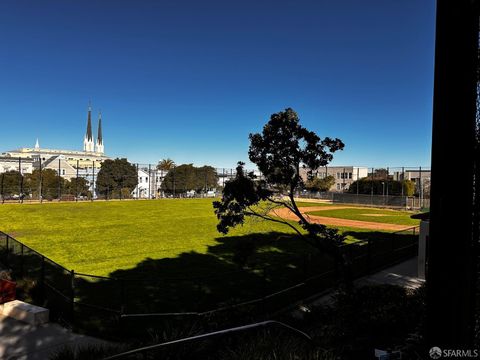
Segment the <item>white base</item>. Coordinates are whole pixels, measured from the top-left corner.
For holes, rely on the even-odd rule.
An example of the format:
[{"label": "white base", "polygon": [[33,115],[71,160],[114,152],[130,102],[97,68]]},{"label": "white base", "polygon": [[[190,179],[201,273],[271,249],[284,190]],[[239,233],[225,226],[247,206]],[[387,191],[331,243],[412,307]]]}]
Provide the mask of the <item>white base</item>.
[{"label": "white base", "polygon": [[32,325],[37,325],[44,324],[49,322],[49,310],[44,308],[26,303],[18,300],[14,300],[3,304],[2,315],[6,316],[28,323]]}]

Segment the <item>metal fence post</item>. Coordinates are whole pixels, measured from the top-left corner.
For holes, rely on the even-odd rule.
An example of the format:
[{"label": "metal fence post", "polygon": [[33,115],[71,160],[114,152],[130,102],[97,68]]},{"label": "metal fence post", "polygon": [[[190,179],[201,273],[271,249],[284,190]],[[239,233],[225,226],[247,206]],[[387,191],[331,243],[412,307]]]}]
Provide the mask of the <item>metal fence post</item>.
[{"label": "metal fence post", "polygon": [[387,171],[386,186],[386,204],[388,204],[389,188],[389,167],[387,167]]},{"label": "metal fence post", "polygon": [[307,257],[304,253],[302,257],[303,261],[303,278],[302,280],[306,279],[308,275],[307,276],[308,272],[308,268],[307,259],[306,259]]},{"label": "metal fence post", "polygon": [[173,193],[173,198],[175,198],[175,166],[173,166],[172,177],[173,177],[172,182],[173,180],[173,190],[172,195]]},{"label": "metal fence post", "polygon": [[[139,176],[139,165],[137,162],[136,166],[137,178],[136,195],[136,199],[134,200],[138,200],[139,198],[139,183],[140,185]],[[140,179],[141,181],[141,176]]]},{"label": "metal fence post", "polygon": [[9,235],[6,235],[6,252],[5,261],[7,268],[9,265],[9,237],[10,239]]},{"label": "metal fence post", "polygon": [[40,281],[40,287],[41,301],[43,305],[45,302],[45,258],[42,254],[41,260],[41,264]]},{"label": "metal fence post", "polygon": [[391,249],[392,255],[395,251],[395,239],[397,235],[396,233],[392,234],[393,236],[391,238]]},{"label": "metal fence post", "polygon": [[20,243],[21,248],[20,263],[20,276],[23,277],[24,275],[24,247],[23,243]]},{"label": "metal fence post", "polygon": [[19,157],[19,202],[22,203],[23,203],[23,183],[22,166],[21,157]]},{"label": "metal fence post", "polygon": [[373,205],[373,201],[374,185],[374,169],[372,166],[371,181],[371,205]]},{"label": "metal fence post", "polygon": [[43,188],[42,184],[43,180],[42,171],[42,162],[41,153],[39,156],[39,185],[38,183],[39,189],[38,188],[39,195],[38,193],[40,203],[44,202],[43,201],[43,197],[42,194]]},{"label": "metal fence post", "polygon": [[61,199],[61,161],[59,157],[58,162],[58,192],[57,194],[59,202]]},{"label": "metal fence post", "polygon": [[75,194],[75,201],[78,202],[79,192],[78,194],[78,189],[79,173],[79,160],[77,160],[76,173],[76,177]]},{"label": "metal fence post", "polygon": [[1,174],[0,191],[0,195],[2,199],[2,205],[4,202],[4,181],[5,173],[3,173]]},{"label": "metal fence post", "polygon": [[368,239],[367,242],[367,274],[370,274],[372,271],[372,266],[371,262],[372,256],[372,250],[371,239]]},{"label": "metal fence post", "polygon": [[93,160],[92,175],[92,195],[91,200],[93,203],[93,201],[96,196],[95,187],[95,160]]},{"label": "metal fence post", "polygon": [[151,199],[151,164],[148,164],[148,199]]},{"label": "metal fence post", "polygon": [[125,281],[124,279],[120,279],[120,290],[121,306],[120,310],[121,314],[123,314],[125,313],[126,305],[126,298],[125,285]]},{"label": "metal fence post", "polygon": [[70,272],[71,276],[70,283],[70,299],[71,297],[70,306],[70,317],[72,328],[74,327],[75,313],[75,271],[72,269]]},{"label": "metal fence post", "polygon": [[419,208],[421,209],[423,206],[423,194],[422,177],[422,169],[420,165],[419,170]]},{"label": "metal fence post", "polygon": [[357,166],[357,172],[356,187],[357,201],[358,203],[359,187],[359,169]]}]

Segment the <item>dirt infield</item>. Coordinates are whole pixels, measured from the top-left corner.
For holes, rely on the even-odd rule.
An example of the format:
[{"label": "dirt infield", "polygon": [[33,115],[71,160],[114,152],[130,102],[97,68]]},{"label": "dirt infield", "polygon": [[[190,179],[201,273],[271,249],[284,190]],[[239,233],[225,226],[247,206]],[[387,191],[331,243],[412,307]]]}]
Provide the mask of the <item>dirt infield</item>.
[{"label": "dirt infield", "polygon": [[[314,206],[310,207],[299,207],[300,212],[308,219],[312,222],[315,223],[326,225],[349,227],[376,230],[384,230],[397,231],[407,229],[413,227],[410,225],[406,225],[390,224],[373,222],[354,220],[326,217],[307,214],[307,212],[331,210],[353,208],[349,206],[321,206],[317,207]],[[274,215],[287,220],[299,220],[288,208],[281,208],[272,211],[272,215]]]}]

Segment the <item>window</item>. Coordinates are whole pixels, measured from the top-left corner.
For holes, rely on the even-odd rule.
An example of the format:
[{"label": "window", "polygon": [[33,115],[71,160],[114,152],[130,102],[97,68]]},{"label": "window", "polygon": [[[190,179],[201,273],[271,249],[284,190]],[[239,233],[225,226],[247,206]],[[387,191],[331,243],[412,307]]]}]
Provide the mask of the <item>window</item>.
[{"label": "window", "polygon": [[337,190],[340,190],[340,183],[337,183]]},{"label": "window", "polygon": [[340,179],[340,174],[341,173],[337,172],[337,179]]},{"label": "window", "polygon": [[352,173],[350,171],[349,175],[349,179],[352,179]]}]

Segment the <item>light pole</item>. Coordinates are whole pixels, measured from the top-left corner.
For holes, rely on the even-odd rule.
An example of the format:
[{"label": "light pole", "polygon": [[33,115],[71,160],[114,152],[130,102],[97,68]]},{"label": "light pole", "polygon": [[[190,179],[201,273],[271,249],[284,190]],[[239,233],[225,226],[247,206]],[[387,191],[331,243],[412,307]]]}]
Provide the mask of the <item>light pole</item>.
[{"label": "light pole", "polygon": [[384,198],[385,194],[385,183],[386,182],[382,181],[382,195]]}]

